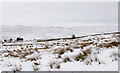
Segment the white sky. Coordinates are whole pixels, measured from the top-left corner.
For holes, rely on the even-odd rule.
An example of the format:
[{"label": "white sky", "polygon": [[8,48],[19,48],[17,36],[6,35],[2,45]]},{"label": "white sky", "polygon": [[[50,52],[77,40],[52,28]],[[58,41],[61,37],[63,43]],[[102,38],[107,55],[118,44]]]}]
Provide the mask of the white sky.
[{"label": "white sky", "polygon": [[117,25],[118,19],[118,3],[116,2],[70,2],[64,2],[66,3],[60,2],[26,2],[17,3],[15,2],[3,3],[2,6],[2,17],[3,25],[18,25],[35,26],[68,26],[91,25],[96,25],[100,24],[105,25]]},{"label": "white sky", "polygon": [[120,0],[0,0],[0,2],[118,2]]}]

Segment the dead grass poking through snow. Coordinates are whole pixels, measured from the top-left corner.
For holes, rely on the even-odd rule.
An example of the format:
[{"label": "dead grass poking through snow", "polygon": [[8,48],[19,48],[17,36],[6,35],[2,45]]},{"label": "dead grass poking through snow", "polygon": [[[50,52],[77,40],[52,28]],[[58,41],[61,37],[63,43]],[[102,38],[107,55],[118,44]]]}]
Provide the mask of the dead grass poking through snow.
[{"label": "dead grass poking through snow", "polygon": [[35,56],[31,57],[30,57],[25,60],[36,61],[38,59],[40,59],[40,57],[38,56],[33,57]]},{"label": "dead grass poking through snow", "polygon": [[108,48],[111,47],[112,49],[113,46],[118,47],[118,46],[120,43],[115,41],[108,43],[103,43],[98,45],[97,47],[103,48],[104,47]]},{"label": "dead grass poking through snow", "polygon": [[55,49],[53,54],[57,54],[61,55],[65,53],[65,52],[64,48],[59,48]]},{"label": "dead grass poking through snow", "polygon": [[12,65],[9,61],[7,65],[9,67],[11,67]]},{"label": "dead grass poking through snow", "polygon": [[72,51],[74,50],[69,47],[65,48],[65,51],[67,51],[74,52]]},{"label": "dead grass poking through snow", "polygon": [[55,61],[51,61],[49,62],[49,66],[51,69],[55,68],[56,69],[60,69],[60,62]]},{"label": "dead grass poking through snow", "polygon": [[69,48],[71,47],[68,47],[64,48],[60,48],[54,49],[53,54],[56,54],[61,55],[69,51],[72,52],[73,52],[73,49]]},{"label": "dead grass poking through snow", "polygon": [[66,56],[63,57],[63,62],[66,63],[66,62],[70,62],[73,61],[69,58],[71,57]]},{"label": "dead grass poking through snow", "polygon": [[82,45],[79,47],[83,49],[85,47],[93,44],[93,42],[89,42],[85,43],[77,43],[77,45]]},{"label": "dead grass poking through snow", "polygon": [[110,56],[112,60],[112,63],[114,61],[118,61],[118,53],[114,52],[112,52]]},{"label": "dead grass poking through snow", "polygon": [[55,68],[58,69],[60,69],[60,63],[56,63],[56,64]]},{"label": "dead grass poking through snow", "polygon": [[40,70],[39,69],[39,67],[38,66],[33,64],[32,66],[33,70],[34,71]]},{"label": "dead grass poking through snow", "polygon": [[20,65],[15,65],[12,69],[12,71],[15,72],[13,73],[18,72],[22,70],[22,66],[19,64]]}]

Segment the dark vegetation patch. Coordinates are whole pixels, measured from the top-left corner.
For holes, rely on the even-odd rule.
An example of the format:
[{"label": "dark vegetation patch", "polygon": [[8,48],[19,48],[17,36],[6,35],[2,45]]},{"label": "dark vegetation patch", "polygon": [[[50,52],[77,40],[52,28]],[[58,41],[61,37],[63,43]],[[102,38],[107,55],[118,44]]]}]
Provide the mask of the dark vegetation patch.
[{"label": "dark vegetation patch", "polygon": [[66,55],[63,59],[63,61],[64,63],[73,61],[67,56]]},{"label": "dark vegetation patch", "polygon": [[82,42],[88,42],[93,40],[91,39],[87,39],[89,40],[82,40]]},{"label": "dark vegetation patch", "polygon": [[91,49],[87,49],[87,50],[82,51],[82,53],[80,53],[74,56],[74,60],[77,61],[83,61],[92,53]]},{"label": "dark vegetation patch", "polygon": [[118,47],[118,46],[120,43],[120,42],[112,41],[114,42],[100,44],[96,47],[104,48],[103,47],[109,48],[110,46],[112,49],[113,46]]},{"label": "dark vegetation patch", "polygon": [[82,50],[84,47],[94,44],[92,43],[94,42],[90,42],[86,43],[80,43],[76,45],[81,45]]}]

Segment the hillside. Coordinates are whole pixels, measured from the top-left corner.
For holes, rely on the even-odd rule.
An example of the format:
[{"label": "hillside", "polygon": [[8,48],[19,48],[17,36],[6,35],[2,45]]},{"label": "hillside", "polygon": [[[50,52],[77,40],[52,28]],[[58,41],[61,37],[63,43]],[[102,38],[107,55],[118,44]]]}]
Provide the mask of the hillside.
[{"label": "hillside", "polygon": [[118,38],[120,35],[120,33],[116,33],[118,32],[114,33],[98,34],[92,35],[88,35],[84,37],[78,37],[75,39],[62,39],[49,41],[39,42],[34,41],[24,42],[6,43],[1,44],[0,51],[0,71],[117,71],[118,69],[118,46],[120,43],[118,42]]}]

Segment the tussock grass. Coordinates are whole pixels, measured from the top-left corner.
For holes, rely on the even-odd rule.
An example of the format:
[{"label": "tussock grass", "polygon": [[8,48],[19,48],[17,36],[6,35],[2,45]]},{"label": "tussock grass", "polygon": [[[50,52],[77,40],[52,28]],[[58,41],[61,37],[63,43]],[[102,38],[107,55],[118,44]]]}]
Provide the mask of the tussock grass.
[{"label": "tussock grass", "polygon": [[79,61],[81,58],[82,54],[80,53],[76,55],[72,58],[76,61]]},{"label": "tussock grass", "polygon": [[83,42],[88,42],[93,40],[89,38],[90,39],[84,40],[81,41]]},{"label": "tussock grass", "polygon": [[57,63],[55,67],[56,69],[60,69],[60,63]]},{"label": "tussock grass", "polygon": [[12,65],[9,61],[7,65],[9,67],[11,67]]},{"label": "tussock grass", "polygon": [[55,63],[50,62],[49,65],[51,69],[53,68],[53,64]]},{"label": "tussock grass", "polygon": [[33,70],[34,71],[35,71],[39,70],[39,66],[38,68],[37,66],[33,64],[32,66]]},{"label": "tussock grass", "polygon": [[68,47],[64,50],[67,51],[74,52],[72,51],[74,50],[69,47]]},{"label": "tussock grass", "polygon": [[79,47],[83,49],[85,47],[93,44],[93,42],[89,42],[85,43],[77,43],[77,45],[82,45]]},{"label": "tussock grass", "polygon": [[57,54],[61,55],[65,53],[65,52],[64,48],[59,48],[55,49],[53,54]]},{"label": "tussock grass", "polygon": [[87,65],[91,65],[91,62],[89,61],[85,61],[84,64]]},{"label": "tussock grass", "polygon": [[40,65],[40,61],[37,62],[37,61],[32,64],[36,65]]},{"label": "tussock grass", "polygon": [[52,70],[53,68],[60,69],[60,62],[55,61],[51,61],[49,62],[49,66]]},{"label": "tussock grass", "polygon": [[40,57],[30,57],[25,60],[36,61],[38,59],[40,59]]},{"label": "tussock grass", "polygon": [[108,43],[99,44],[97,47],[103,48],[104,47],[108,48],[111,47],[112,49],[113,46],[118,47],[118,46],[120,43],[115,41]]},{"label": "tussock grass", "polygon": [[12,71],[15,72],[13,73],[18,72],[22,70],[22,66],[19,64],[20,65],[15,65],[12,69]]},{"label": "tussock grass", "polygon": [[25,53],[21,55],[20,58],[26,58],[27,55],[29,55],[29,53]]},{"label": "tussock grass", "polygon": [[96,56],[94,59],[95,62],[99,61],[99,60]]},{"label": "tussock grass", "polygon": [[112,52],[110,56],[112,60],[112,62],[115,61],[119,60],[118,59],[118,53]]},{"label": "tussock grass", "polygon": [[85,52],[88,56],[89,53],[90,55],[92,51],[91,48],[88,48],[82,52],[85,54]]},{"label": "tussock grass", "polygon": [[50,47],[46,45],[44,47],[40,48],[35,48],[36,51],[38,51],[38,49],[50,49]]},{"label": "tussock grass", "polygon": [[104,40],[105,42],[109,42],[109,40]]},{"label": "tussock grass", "polygon": [[110,45],[118,47],[118,46],[120,43],[118,42],[113,41],[113,42],[110,43]]},{"label": "tussock grass", "polygon": [[64,56],[63,61],[64,63],[69,62],[73,61],[69,58],[71,57],[66,56]]},{"label": "tussock grass", "polygon": [[[57,53],[57,59],[59,59],[63,61],[61,62],[53,61],[49,62],[49,66],[51,69],[56,68],[56,69],[60,69],[60,63],[72,62],[73,60],[75,61],[79,61],[85,63],[85,65],[91,65],[93,61],[94,62],[97,62],[99,64],[105,64],[104,62],[100,61],[98,57],[97,56],[95,57],[93,56],[98,54],[105,48],[109,48],[118,47],[118,46],[120,43],[116,41],[118,36],[117,35],[113,35],[112,40],[111,37],[105,36],[105,37],[101,35],[97,36],[99,35],[94,35],[92,38],[88,37],[76,39],[72,39],[60,40],[56,42],[57,41],[53,42],[55,41],[48,43],[50,42],[41,43],[37,43],[37,46],[41,46],[43,48],[36,47],[35,49],[33,44],[25,45],[7,45],[10,46],[19,46],[17,47],[21,46],[21,50],[17,49],[18,50],[5,50],[0,52],[0,55],[4,54],[3,55],[3,56],[8,57],[20,57],[21,60],[30,61],[35,61],[32,66],[34,71],[40,70],[39,69],[40,62],[37,62],[38,59],[41,59],[41,56],[40,55],[36,55],[40,53],[40,49],[50,49],[51,47],[62,46],[59,48],[55,49],[51,52],[56,55]],[[71,53],[72,51],[74,54],[74,49],[79,49],[81,50],[79,54],[73,55],[72,56],[74,57],[72,57],[68,55],[69,56],[64,56],[64,57],[60,55],[66,54],[67,52]],[[118,59],[118,54],[116,53],[112,53],[110,56],[112,60],[113,61],[117,61]],[[16,66],[17,67],[12,70],[14,71],[20,71],[21,69]],[[10,63],[10,64],[7,65],[10,67],[14,66]],[[38,53],[34,55],[36,56],[33,56],[35,52],[36,53]],[[91,47],[89,46],[93,46],[93,50]],[[3,46],[7,46],[5,45],[3,44]],[[85,40],[86,39],[88,40]]]},{"label": "tussock grass", "polygon": [[61,54],[60,56],[59,54],[57,58],[61,58]]},{"label": "tussock grass", "polygon": [[85,60],[91,53],[91,48],[89,48],[85,50],[81,50],[83,51],[73,57],[74,60],[76,61],[80,61],[80,62]]},{"label": "tussock grass", "polygon": [[[73,46],[72,47],[72,48],[77,49],[81,48],[81,46],[79,45],[75,45]],[[78,44],[78,43],[77,42],[77,44]]]},{"label": "tussock grass", "polygon": [[102,61],[98,61],[98,64],[106,64]]}]

